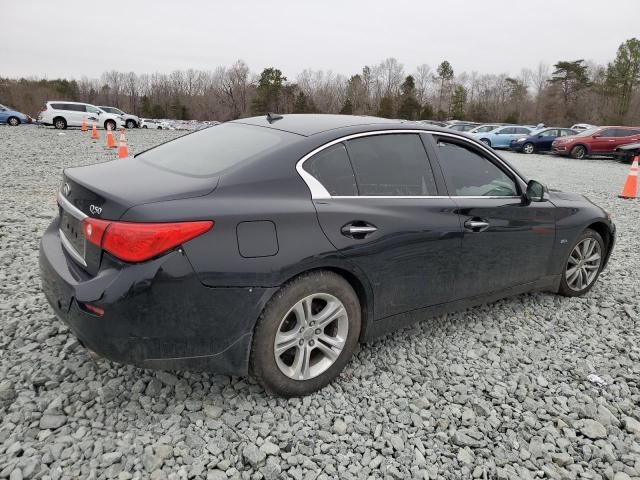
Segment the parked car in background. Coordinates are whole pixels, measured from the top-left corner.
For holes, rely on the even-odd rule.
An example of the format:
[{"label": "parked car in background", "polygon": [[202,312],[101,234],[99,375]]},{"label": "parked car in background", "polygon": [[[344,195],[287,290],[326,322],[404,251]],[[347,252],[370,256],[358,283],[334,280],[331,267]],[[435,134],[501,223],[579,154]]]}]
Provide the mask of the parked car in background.
[{"label": "parked car in background", "polygon": [[140,128],[147,129],[163,129],[163,126],[161,122],[155,120],[142,118],[140,124]]},{"label": "parked car in background", "polygon": [[522,137],[524,135],[529,135],[533,129],[523,126],[512,126],[503,126],[487,132],[473,133],[472,135],[488,146],[495,148],[509,148],[512,140]]},{"label": "parked car in background", "polygon": [[17,126],[21,124],[28,124],[33,122],[33,119],[28,115],[24,114],[4,105],[0,104],[0,124],[7,124],[11,126]]},{"label": "parked car in background", "polygon": [[591,155],[605,155],[610,156],[614,155],[616,148],[622,145],[638,142],[640,141],[640,127],[612,126],[606,126],[602,127],[595,127],[581,132],[576,135],[568,137],[558,138],[552,143],[552,152],[559,155],[568,155],[577,159],[581,159]]},{"label": "parked car in background", "polygon": [[577,123],[579,124],[575,124],[570,127],[572,130],[583,131],[589,129],[594,128],[597,126],[585,123]]},{"label": "parked car in background", "polygon": [[515,151],[530,154],[537,152],[543,152],[550,151],[553,142],[556,138],[569,136],[577,134],[579,131],[565,128],[556,128],[552,127],[535,130],[530,134],[511,141],[510,148]]},{"label": "parked car in background", "polygon": [[57,129],[65,129],[69,127],[80,127],[84,119],[90,126],[91,122],[95,121],[97,127],[106,129],[109,125],[113,131],[124,126],[124,118],[120,115],[105,112],[100,108],[90,104],[80,102],[58,101],[48,101],[45,105],[43,110],[38,114],[38,121],[44,125],[52,125]]},{"label": "parked car in background", "polygon": [[434,120],[430,120],[426,119],[428,120],[419,120],[418,122],[429,125],[433,125],[442,127],[446,127],[448,123],[441,121]]},{"label": "parked car in background", "polygon": [[454,123],[456,124],[452,124],[447,127],[448,129],[463,132],[467,132],[477,127],[479,125],[476,123]]},{"label": "parked car in background", "polygon": [[620,146],[615,149],[614,153],[614,157],[619,161],[625,163],[632,163],[634,156],[640,156],[640,142],[635,143],[625,144]]},{"label": "parked car in background", "polygon": [[43,234],[40,247],[40,275],[45,296],[55,312],[87,348],[110,359],[149,368],[205,370],[232,375],[252,375],[269,392],[288,397],[310,394],[337,378],[359,343],[422,319],[531,290],[547,290],[571,297],[587,294],[606,265],[615,242],[615,227],[608,213],[580,195],[549,190],[521,174],[489,148],[462,133],[431,126],[370,117],[307,114],[303,115],[272,115],[241,119],[186,135],[125,160],[64,169],[56,217]]},{"label": "parked car in background", "polygon": [[468,131],[469,134],[480,133],[486,133],[494,130],[500,127],[505,125],[502,124],[482,124]]},{"label": "parked car in background", "polygon": [[140,125],[140,119],[137,115],[128,114],[119,109],[115,107],[103,106],[97,107],[103,110],[108,113],[122,116],[124,119],[126,128],[138,128]]}]

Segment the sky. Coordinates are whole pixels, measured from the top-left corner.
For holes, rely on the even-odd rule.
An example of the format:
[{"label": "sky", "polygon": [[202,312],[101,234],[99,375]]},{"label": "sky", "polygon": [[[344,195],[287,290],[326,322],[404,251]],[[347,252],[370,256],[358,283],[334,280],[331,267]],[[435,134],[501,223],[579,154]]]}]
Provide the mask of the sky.
[{"label": "sky", "polygon": [[25,0],[0,0],[0,77],[33,76],[51,78],[94,78],[109,70],[143,73],[164,72],[190,68],[208,70],[243,59],[255,73],[268,66],[278,67],[291,79],[306,68],[327,70],[346,75],[358,73],[364,65],[374,65],[389,57],[396,57],[409,73],[424,62],[434,69],[443,60],[449,60],[456,72],[503,73],[515,75],[524,67],[534,69],[540,61],[551,65],[561,59],[584,59],[604,64],[612,60],[620,43],[631,37],[640,37],[640,0],[437,0],[296,0],[209,0],[131,0],[124,2]]}]

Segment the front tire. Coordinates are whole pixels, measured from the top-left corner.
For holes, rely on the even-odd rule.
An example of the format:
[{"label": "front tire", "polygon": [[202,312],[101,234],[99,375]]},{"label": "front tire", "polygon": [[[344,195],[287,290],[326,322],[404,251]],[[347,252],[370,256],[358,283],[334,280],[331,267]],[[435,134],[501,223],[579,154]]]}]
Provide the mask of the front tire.
[{"label": "front tire", "polygon": [[15,117],[9,117],[7,121],[8,125],[13,126],[17,126],[21,123],[20,122],[19,118]]},{"label": "front tire", "polygon": [[358,342],[361,326],[361,309],[358,297],[351,286],[343,277],[329,271],[316,271],[301,275],[283,286],[268,303],[258,321],[254,333],[250,362],[250,371],[267,392],[287,398],[307,395],[322,388],[336,378],[349,360]]},{"label": "front tire", "polygon": [[104,127],[106,131],[110,125],[111,130],[114,132],[116,131],[116,125],[115,121],[111,120],[108,120],[104,122]]},{"label": "front tire", "polygon": [[603,266],[606,253],[605,243],[599,233],[591,229],[586,229],[574,244],[565,262],[559,292],[562,295],[571,297],[584,295],[592,288],[598,278]]},{"label": "front tire", "polygon": [[584,159],[586,156],[587,152],[585,147],[581,145],[576,145],[578,146],[573,147],[570,152],[571,157],[575,159]]},{"label": "front tire", "polygon": [[126,121],[126,128],[131,129],[136,128],[137,126],[135,121],[130,119]]},{"label": "front tire", "polygon": [[143,125],[142,128],[144,129],[148,129],[148,126],[147,125]]},{"label": "front tire", "polygon": [[528,142],[524,144],[522,148],[523,153],[528,154],[532,154],[535,152],[535,148],[533,144],[529,142]]},{"label": "front tire", "polygon": [[61,117],[57,117],[53,120],[53,124],[56,129],[63,130],[67,128],[67,123],[65,119]]}]

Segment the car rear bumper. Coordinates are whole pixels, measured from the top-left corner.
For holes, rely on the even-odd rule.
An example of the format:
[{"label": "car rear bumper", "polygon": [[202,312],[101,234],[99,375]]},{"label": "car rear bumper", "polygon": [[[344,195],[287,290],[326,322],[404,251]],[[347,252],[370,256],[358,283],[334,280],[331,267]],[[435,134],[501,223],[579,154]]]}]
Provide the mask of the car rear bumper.
[{"label": "car rear bumper", "polygon": [[[103,265],[97,275],[92,277],[79,267],[63,249],[55,219],[43,236],[40,248],[40,269],[43,292],[57,315],[72,331],[86,348],[113,361],[151,368],[178,370],[204,370],[232,375],[246,375],[254,325],[266,302],[275,289],[271,288],[213,288],[204,286],[198,279],[184,253],[174,251],[154,260],[139,264],[123,264],[109,258],[103,259]],[[99,316],[87,311],[87,304],[102,308],[105,315]]]},{"label": "car rear bumper", "polygon": [[523,148],[523,144],[521,143],[511,142],[510,147],[511,150],[518,152],[522,152]]}]

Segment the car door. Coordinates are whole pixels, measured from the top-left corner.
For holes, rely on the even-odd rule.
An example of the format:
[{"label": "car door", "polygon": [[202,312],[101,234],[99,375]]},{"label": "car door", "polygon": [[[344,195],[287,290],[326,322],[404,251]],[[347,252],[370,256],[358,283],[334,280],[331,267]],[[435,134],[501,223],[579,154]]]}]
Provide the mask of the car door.
[{"label": "car door", "polygon": [[536,144],[536,149],[539,151],[549,151],[553,142],[559,135],[558,129],[550,129],[541,132],[538,136]]},{"label": "car door", "polygon": [[590,153],[604,153],[611,152],[615,149],[616,141],[617,141],[616,134],[616,129],[610,128],[606,128],[596,133],[592,136],[590,143]]},{"label": "car door", "polygon": [[455,281],[462,233],[452,200],[439,189],[445,188],[441,179],[438,187],[419,132],[409,133],[373,132],[351,138],[331,146],[313,156],[304,164],[304,168],[326,187],[329,192],[314,201],[322,230],[338,251],[366,275],[374,292],[374,318],[378,319],[451,300],[455,297]]},{"label": "car door", "polygon": [[497,147],[504,147],[509,146],[515,132],[515,127],[504,127],[493,132],[493,139],[491,140],[492,146]]},{"label": "car door", "polygon": [[105,119],[101,118],[102,112],[97,108],[91,105],[85,105],[86,113],[88,121],[95,121],[98,128],[103,125]]},{"label": "car door", "polygon": [[551,270],[550,260],[555,238],[554,206],[549,202],[525,203],[520,196],[526,184],[502,161],[487,150],[465,140],[434,136],[438,162],[442,170],[449,194],[456,205],[456,212],[464,232],[460,261],[461,268],[457,286],[457,295],[461,298],[483,295],[519,285],[528,284],[548,275]]}]

